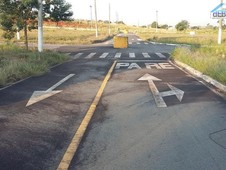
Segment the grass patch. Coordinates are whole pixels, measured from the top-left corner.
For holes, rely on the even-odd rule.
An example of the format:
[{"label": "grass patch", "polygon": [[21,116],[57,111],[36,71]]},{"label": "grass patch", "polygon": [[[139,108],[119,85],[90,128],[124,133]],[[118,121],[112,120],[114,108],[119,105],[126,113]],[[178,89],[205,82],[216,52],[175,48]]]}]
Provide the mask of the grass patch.
[{"label": "grass patch", "polygon": [[[181,44],[185,44],[197,46],[206,45],[216,45],[217,41],[217,31],[213,30],[205,29],[201,30],[197,30],[195,31],[195,35],[193,36],[190,35],[190,30],[189,30],[185,32],[181,32],[165,30],[160,30],[157,32],[153,32],[155,31],[151,30],[144,32],[139,32],[138,34],[143,40],[157,42],[166,43]],[[226,36],[223,34],[224,35],[223,40],[224,43],[226,39]]]},{"label": "grass patch", "polygon": [[[78,45],[91,44],[95,43],[102,42],[108,39],[109,37],[107,30],[100,29],[99,31],[99,35],[100,36],[96,37],[95,32],[95,30],[79,30],[73,29],[59,28],[55,27],[57,28],[44,28],[43,35],[45,45],[46,44],[59,44]],[[28,32],[28,39],[29,43],[37,43],[38,41],[38,30],[33,30],[30,32]],[[24,43],[24,35],[22,30],[20,33],[21,38],[19,41],[15,38],[11,41],[18,42]],[[1,36],[0,41],[0,42],[4,42],[5,41]],[[4,32],[0,31],[0,35],[1,34]],[[114,33],[113,30],[112,33]]]},{"label": "grass patch", "polygon": [[204,74],[209,76],[222,83],[226,85],[226,48],[222,46],[213,46],[215,47],[211,47],[191,48],[193,49],[185,48],[176,48],[172,54],[172,59],[180,61],[192,67],[197,70],[201,71]]},{"label": "grass patch", "polygon": [[65,62],[68,58],[67,56],[59,53],[47,51],[41,53],[34,51],[27,51],[22,48],[12,45],[0,45],[0,87],[2,87],[12,83],[30,76],[37,76],[47,72],[51,66]]},{"label": "grass patch", "polygon": [[187,44],[191,45],[191,48],[185,47],[180,47],[175,49],[172,54],[172,59],[180,61],[190,66],[206,75],[207,75],[220,82],[226,85],[226,46],[225,48],[226,42],[226,31],[223,32],[223,36],[222,45],[217,45],[217,30],[201,29],[203,30],[195,30],[196,34],[194,36],[190,36],[189,31],[185,32],[169,31],[164,30],[160,30],[156,33],[153,29],[145,32],[138,32],[138,35],[144,40],[158,42],[166,43],[183,44]]}]

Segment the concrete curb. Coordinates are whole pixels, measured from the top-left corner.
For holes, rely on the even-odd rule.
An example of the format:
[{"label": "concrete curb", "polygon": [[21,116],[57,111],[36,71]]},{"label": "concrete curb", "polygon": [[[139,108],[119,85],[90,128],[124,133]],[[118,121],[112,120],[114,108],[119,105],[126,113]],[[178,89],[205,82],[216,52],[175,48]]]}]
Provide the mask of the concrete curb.
[{"label": "concrete curb", "polygon": [[226,93],[226,86],[210,77],[206,75],[205,75],[202,73],[187,65],[179,61],[175,60],[173,61],[180,67],[184,69],[193,75],[197,77],[202,79],[208,83],[214,86],[220,90]]}]

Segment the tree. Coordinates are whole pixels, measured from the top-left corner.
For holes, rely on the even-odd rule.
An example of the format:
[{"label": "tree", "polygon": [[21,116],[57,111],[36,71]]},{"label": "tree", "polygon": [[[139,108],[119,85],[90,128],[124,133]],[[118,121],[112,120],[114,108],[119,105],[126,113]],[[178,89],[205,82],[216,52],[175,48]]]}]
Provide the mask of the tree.
[{"label": "tree", "polygon": [[169,26],[166,24],[162,25],[159,27],[163,29],[168,29]]},{"label": "tree", "polygon": [[189,22],[185,20],[183,20],[176,25],[176,29],[179,31],[183,31],[189,28]]},{"label": "tree", "polygon": [[[30,31],[33,29],[37,29],[38,18],[38,0],[1,0],[0,5],[0,25],[1,27],[4,31],[3,37],[7,39],[12,39],[17,31],[24,30],[26,48],[28,49],[28,30]],[[65,0],[46,0],[44,6],[44,16],[48,16],[49,17],[53,20],[57,22],[61,21],[62,20],[69,20],[73,13],[68,10],[71,8],[71,4],[65,3]]]},{"label": "tree", "polygon": [[25,40],[25,45],[28,50],[28,36],[27,31],[33,29],[37,27],[37,19],[36,21],[37,16],[37,12],[33,9],[38,6],[38,2],[35,0],[10,0],[12,1],[6,0],[2,0],[1,4],[0,5],[0,18],[1,18],[0,22],[1,26],[4,31],[3,37],[10,40],[14,37],[16,32],[21,30],[23,29],[24,30]]},{"label": "tree", "polygon": [[151,28],[156,28],[156,25],[158,28],[158,23],[155,21],[151,24]]},{"label": "tree", "polygon": [[122,21],[117,21],[114,23],[119,24],[125,25],[126,24]]},{"label": "tree", "polygon": [[191,29],[194,30],[199,30],[201,28],[198,26],[192,26]]},{"label": "tree", "polygon": [[70,10],[72,6],[71,4],[65,2],[65,0],[47,0],[45,5],[44,6],[44,12],[47,14],[45,19],[49,19],[53,21],[57,22],[57,26],[59,21],[69,21],[73,19],[71,18],[74,12],[70,11]]}]

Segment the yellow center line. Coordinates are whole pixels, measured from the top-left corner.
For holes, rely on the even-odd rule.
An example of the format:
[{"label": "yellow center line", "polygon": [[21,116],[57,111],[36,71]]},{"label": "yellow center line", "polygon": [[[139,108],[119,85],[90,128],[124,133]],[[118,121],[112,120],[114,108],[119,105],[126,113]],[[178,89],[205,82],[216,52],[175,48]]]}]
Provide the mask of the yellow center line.
[{"label": "yellow center line", "polygon": [[115,66],[117,62],[115,60],[111,67],[104,79],[94,99],[85,116],[79,127],[67,149],[57,169],[58,170],[66,170],[68,169],[73,158],[84,135],[90,121],[94,113],[102,95],[107,83],[110,78]]}]

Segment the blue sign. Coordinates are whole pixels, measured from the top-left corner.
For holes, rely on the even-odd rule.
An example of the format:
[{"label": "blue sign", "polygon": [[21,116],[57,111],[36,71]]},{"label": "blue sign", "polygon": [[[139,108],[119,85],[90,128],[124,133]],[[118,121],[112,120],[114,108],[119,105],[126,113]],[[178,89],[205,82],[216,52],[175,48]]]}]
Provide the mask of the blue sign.
[{"label": "blue sign", "polygon": [[211,18],[215,19],[226,18],[226,8],[223,7],[226,6],[226,4],[224,3],[222,3],[220,4],[211,11]]}]

